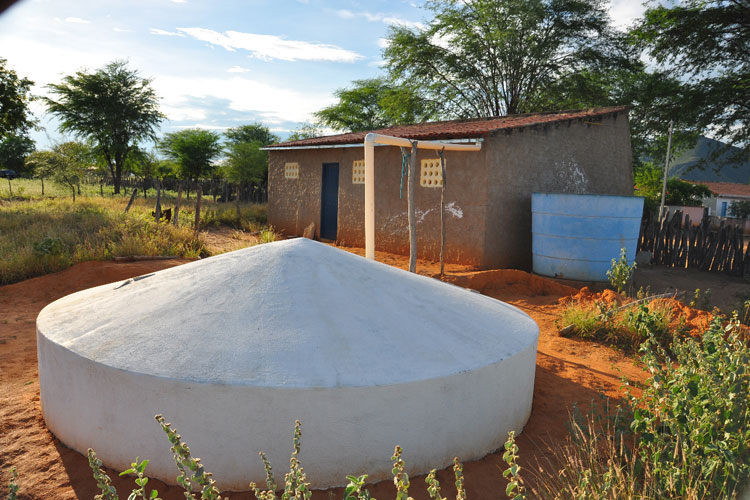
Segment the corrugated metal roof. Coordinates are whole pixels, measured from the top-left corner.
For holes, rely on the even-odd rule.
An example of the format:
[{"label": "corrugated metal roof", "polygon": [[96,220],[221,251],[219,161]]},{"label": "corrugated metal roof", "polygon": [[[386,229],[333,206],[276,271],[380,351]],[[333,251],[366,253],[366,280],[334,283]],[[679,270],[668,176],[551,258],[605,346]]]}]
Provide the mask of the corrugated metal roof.
[{"label": "corrugated metal roof", "polygon": [[605,115],[616,114],[627,110],[627,106],[617,106],[582,110],[553,112],[503,116],[503,117],[421,123],[423,124],[402,125],[369,131],[333,135],[275,144],[265,147],[268,149],[298,146],[318,146],[344,144],[361,143],[369,132],[418,140],[433,140],[482,137],[488,133],[499,130],[506,130],[572,120],[600,117]]}]

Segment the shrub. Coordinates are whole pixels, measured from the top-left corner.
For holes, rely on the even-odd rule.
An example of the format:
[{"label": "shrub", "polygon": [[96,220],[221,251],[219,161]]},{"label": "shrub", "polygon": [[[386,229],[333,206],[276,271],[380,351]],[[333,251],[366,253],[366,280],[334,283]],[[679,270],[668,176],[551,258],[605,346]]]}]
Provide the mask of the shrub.
[{"label": "shrub", "polygon": [[621,248],[621,251],[619,260],[613,259],[612,258],[611,267],[606,273],[610,283],[617,291],[619,293],[623,293],[632,277],[637,264],[634,262],[630,265],[628,265],[627,256],[627,252],[625,248]]},{"label": "shrub", "polygon": [[[551,499],[585,498],[608,499],[632,498],[647,499],[679,498],[689,500],[735,498],[739,486],[750,478],[750,374],[750,349],[740,336],[740,324],[737,315],[724,327],[721,318],[715,318],[700,340],[673,338],[670,355],[652,334],[641,346],[641,359],[651,374],[640,397],[629,391],[626,406],[613,412],[608,408],[602,413],[592,412],[584,423],[571,419],[573,427],[569,444],[561,450],[554,450],[561,461],[539,470],[535,475],[534,498]],[[519,475],[511,472],[513,484],[521,485],[524,481]],[[511,466],[516,463],[516,451],[505,461]],[[512,434],[505,446],[514,446]]]},{"label": "shrub", "polygon": [[0,285],[18,281],[50,272],[56,272],[80,261],[109,259],[115,256],[140,255],[171,255],[183,257],[194,257],[207,255],[203,241],[189,229],[165,224],[156,224],[146,211],[132,210],[126,214],[123,210],[123,199],[90,198],[82,197],[75,205],[68,199],[47,199],[38,201],[16,202],[0,206],[0,254],[3,258],[0,262]]},{"label": "shrub", "polygon": [[9,493],[6,500],[17,500],[18,487],[19,488],[17,483],[18,477],[17,471],[15,467],[11,467],[10,472],[11,474],[11,478],[8,485],[8,489]]},{"label": "shrub", "polygon": [[631,427],[642,444],[638,454],[641,462],[653,464],[652,473],[657,491],[665,497],[696,493],[698,498],[731,498],[739,484],[750,476],[750,400],[747,396],[750,392],[750,350],[740,337],[740,326],[736,317],[724,328],[721,318],[716,318],[705,332],[701,340],[675,338],[672,344],[673,360],[652,336],[641,348],[642,359],[651,374],[641,397],[629,395],[631,408],[634,416]]},{"label": "shrub", "polygon": [[600,311],[595,304],[580,302],[576,301],[569,304],[564,308],[558,321],[558,325],[565,326],[561,332],[564,336],[574,335],[584,338],[595,338],[606,326],[602,319]]}]

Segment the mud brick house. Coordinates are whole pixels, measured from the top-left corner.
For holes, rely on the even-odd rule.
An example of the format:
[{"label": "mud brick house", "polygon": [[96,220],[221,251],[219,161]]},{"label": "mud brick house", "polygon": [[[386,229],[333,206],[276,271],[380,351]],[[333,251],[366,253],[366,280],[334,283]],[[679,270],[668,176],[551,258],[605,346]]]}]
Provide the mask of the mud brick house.
[{"label": "mud brick house", "polygon": [[[483,146],[479,152],[446,152],[446,261],[463,263],[483,268],[509,267],[531,269],[531,192],[633,195],[630,133],[627,107],[609,107],[586,110],[519,115],[496,118],[437,122],[390,127],[372,132],[415,140],[473,142],[479,140]],[[348,246],[364,246],[364,138],[368,132],[357,132],[269,145],[269,224],[286,235],[300,235],[314,222],[316,238],[333,240]],[[379,146],[375,148],[375,224],[377,250],[408,254],[407,180],[402,177],[402,153],[398,147]],[[440,250],[440,202],[442,179],[437,151],[419,150],[417,160],[419,178],[416,193],[418,250],[420,258],[438,259]]]}]

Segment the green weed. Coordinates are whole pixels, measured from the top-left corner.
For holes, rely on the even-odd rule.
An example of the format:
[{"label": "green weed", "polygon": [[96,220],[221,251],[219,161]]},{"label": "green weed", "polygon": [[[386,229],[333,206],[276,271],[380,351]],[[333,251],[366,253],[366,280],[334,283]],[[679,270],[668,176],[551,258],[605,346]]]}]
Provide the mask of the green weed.
[{"label": "green weed", "polygon": [[611,268],[606,273],[610,283],[617,291],[619,293],[623,293],[631,280],[637,263],[628,264],[626,248],[622,248],[619,260],[615,259],[612,259]]}]

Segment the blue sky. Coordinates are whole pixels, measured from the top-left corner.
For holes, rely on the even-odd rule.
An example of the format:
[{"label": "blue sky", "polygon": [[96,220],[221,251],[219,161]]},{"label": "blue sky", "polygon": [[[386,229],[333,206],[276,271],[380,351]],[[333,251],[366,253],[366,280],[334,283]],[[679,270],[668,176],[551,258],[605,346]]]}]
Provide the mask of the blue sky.
[{"label": "blue sky", "polygon": [[[312,120],[311,114],[334,101],[333,92],[355,80],[379,75],[384,36],[392,24],[418,26],[429,18],[429,12],[422,8],[423,0],[372,0],[368,2],[319,0],[22,0],[0,16],[0,55],[21,75],[35,80],[34,94],[46,95],[44,86],[80,69],[96,69],[115,59],[125,59],[144,76],[152,79],[167,120],[162,124],[161,134],[187,127],[202,127],[218,130],[260,120],[283,138],[304,122]],[[55,122],[38,102],[32,106],[46,131],[33,134],[39,149],[60,138]],[[614,0],[609,10],[616,24],[625,25],[644,10],[639,1]]]}]

